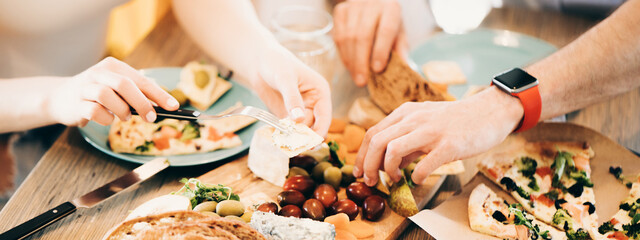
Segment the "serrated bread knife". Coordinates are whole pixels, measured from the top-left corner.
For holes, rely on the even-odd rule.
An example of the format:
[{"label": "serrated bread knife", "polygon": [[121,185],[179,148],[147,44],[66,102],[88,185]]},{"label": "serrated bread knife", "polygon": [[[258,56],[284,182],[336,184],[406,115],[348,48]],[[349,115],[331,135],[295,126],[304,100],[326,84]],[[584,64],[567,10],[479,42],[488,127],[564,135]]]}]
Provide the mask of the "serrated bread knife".
[{"label": "serrated bread knife", "polygon": [[168,160],[164,158],[157,158],[142,165],[130,172],[74,200],[63,203],[5,232],[0,235],[0,240],[4,240],[23,239],[51,224],[65,217],[74,212],[79,208],[90,208],[126,189],[139,183],[153,176],[157,173],[167,168],[170,164]]}]

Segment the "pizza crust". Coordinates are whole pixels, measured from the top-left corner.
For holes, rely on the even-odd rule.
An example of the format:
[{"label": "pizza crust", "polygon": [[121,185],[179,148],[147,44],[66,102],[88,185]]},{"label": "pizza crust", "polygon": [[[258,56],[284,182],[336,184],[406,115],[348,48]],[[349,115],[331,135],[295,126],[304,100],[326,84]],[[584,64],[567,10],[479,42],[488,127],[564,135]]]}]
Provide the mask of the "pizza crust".
[{"label": "pizza crust", "polygon": [[[509,177],[520,187],[526,192],[532,195],[539,196],[547,192],[548,188],[541,187],[541,190],[537,191],[532,190],[528,185],[530,180],[521,174],[515,163],[516,160],[522,157],[527,156],[536,160],[538,168],[551,166],[555,159],[555,155],[558,150],[572,153],[573,156],[581,156],[591,160],[595,154],[592,148],[586,142],[561,142],[546,141],[542,142],[524,142],[517,148],[512,148],[502,153],[496,155],[479,163],[478,167],[481,173],[498,185],[506,191],[506,186],[499,181],[504,177]],[[526,199],[521,196],[514,190],[509,193],[522,205],[524,209],[531,213],[538,219],[548,224],[552,224],[553,217],[556,212],[555,206],[547,206],[541,203],[536,203],[535,207],[531,207],[531,198]],[[582,228],[589,233],[593,237],[599,237],[597,231],[597,214],[595,213],[574,217],[574,229]],[[586,202],[595,203],[595,196],[592,188],[585,187],[580,197],[575,197],[568,193],[564,193],[564,199],[569,203],[580,205]],[[575,180],[568,178],[565,173],[562,180],[565,185],[570,186],[574,184]],[[543,179],[537,174],[533,174],[538,184],[548,180]],[[562,226],[554,226],[561,230]]]}]

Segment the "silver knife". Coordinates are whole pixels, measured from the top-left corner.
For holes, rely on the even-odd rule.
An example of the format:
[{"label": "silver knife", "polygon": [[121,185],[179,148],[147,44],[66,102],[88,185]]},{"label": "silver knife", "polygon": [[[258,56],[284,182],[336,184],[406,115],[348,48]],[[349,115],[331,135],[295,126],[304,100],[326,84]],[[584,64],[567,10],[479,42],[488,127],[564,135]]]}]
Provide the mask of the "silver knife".
[{"label": "silver knife", "polygon": [[168,167],[170,164],[168,160],[164,158],[157,158],[144,164],[130,172],[74,200],[63,203],[58,206],[43,213],[1,234],[0,235],[0,240],[19,239],[25,238],[51,224],[65,217],[74,212],[79,208],[90,208],[124,190],[149,178]]}]

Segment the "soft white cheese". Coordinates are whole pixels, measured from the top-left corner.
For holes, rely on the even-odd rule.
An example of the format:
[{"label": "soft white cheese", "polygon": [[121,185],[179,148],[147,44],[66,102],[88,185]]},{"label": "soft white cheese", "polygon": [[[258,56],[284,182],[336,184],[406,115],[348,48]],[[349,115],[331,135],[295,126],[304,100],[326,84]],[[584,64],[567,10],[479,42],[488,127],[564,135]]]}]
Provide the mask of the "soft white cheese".
[{"label": "soft white cheese", "polygon": [[285,118],[280,120],[280,124],[285,127],[288,131],[287,133],[276,130],[272,134],[273,141],[276,145],[278,147],[290,157],[295,156],[316,146],[322,142],[323,138],[317,134],[315,132],[305,125],[300,123],[296,123],[289,119]]},{"label": "soft white cheese", "polygon": [[264,126],[254,132],[249,150],[248,161],[248,167],[255,175],[269,182],[278,186],[283,186],[285,180],[289,170],[289,157],[273,143],[272,135],[274,130],[272,127]]},{"label": "soft white cheese", "polygon": [[331,224],[304,218],[286,217],[276,215],[272,213],[268,213],[257,211],[253,213],[250,224],[249,225],[265,236],[268,240],[331,240],[335,239],[335,227]]}]

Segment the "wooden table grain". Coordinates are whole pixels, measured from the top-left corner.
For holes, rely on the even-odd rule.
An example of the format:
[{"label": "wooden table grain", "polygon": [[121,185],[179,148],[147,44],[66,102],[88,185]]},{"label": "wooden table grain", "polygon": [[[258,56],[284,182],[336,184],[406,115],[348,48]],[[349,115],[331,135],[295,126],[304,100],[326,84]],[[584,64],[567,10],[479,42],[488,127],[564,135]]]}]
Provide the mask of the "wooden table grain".
[{"label": "wooden table grain", "polygon": [[[115,159],[95,149],[82,139],[77,128],[68,128],[41,160],[0,213],[0,233],[60,203],[77,197],[135,168],[137,165]],[[83,209],[35,234],[31,239],[98,239],[110,228],[122,219],[130,209],[155,196],[176,190],[180,185],[177,180],[183,177],[192,177],[199,176],[233,159],[210,164],[204,166],[171,168],[141,184],[137,188],[126,191],[91,209]],[[505,8],[507,9],[494,9],[483,23],[483,27],[511,30],[540,38],[559,47],[566,45],[594,25],[598,21],[549,12],[538,12],[521,9]],[[569,121],[597,130],[628,148],[640,151],[640,90],[637,89],[607,101],[570,114]],[[170,66],[181,66],[194,59],[210,59],[188,37],[178,25],[170,12],[125,61],[134,67],[139,68]],[[427,207],[434,207],[461,188],[457,177],[449,176],[440,190]],[[434,239],[425,232],[412,223],[399,239]]]}]

